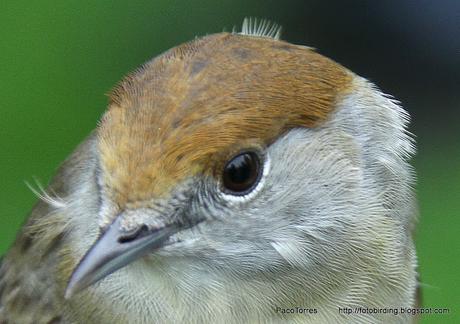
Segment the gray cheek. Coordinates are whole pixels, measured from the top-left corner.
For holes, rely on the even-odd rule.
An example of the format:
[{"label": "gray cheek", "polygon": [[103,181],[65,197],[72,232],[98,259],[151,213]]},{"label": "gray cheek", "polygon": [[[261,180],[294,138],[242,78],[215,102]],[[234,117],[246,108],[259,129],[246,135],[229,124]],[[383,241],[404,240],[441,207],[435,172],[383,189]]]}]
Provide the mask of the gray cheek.
[{"label": "gray cheek", "polygon": [[268,148],[269,165],[264,167],[266,174],[262,177],[260,187],[253,194],[238,200],[227,199],[216,191],[212,196],[213,200],[203,196],[201,203],[196,204],[196,212],[207,213],[212,220],[208,226],[203,226],[201,234],[208,240],[218,242],[226,242],[231,245],[237,245],[243,242],[265,245],[266,249],[272,249],[270,244],[279,240],[298,237],[305,239],[310,232],[316,237],[319,231],[325,233],[331,228],[336,227],[343,215],[354,215],[360,183],[360,161],[357,155],[358,149],[348,135],[326,128],[317,130],[301,129],[291,130]]},{"label": "gray cheek", "polygon": [[356,201],[356,197],[359,195],[361,176],[359,150],[351,137],[344,133],[326,127],[317,130],[303,129],[293,129],[273,144],[268,150],[271,157],[271,170],[266,179],[265,185],[252,203],[248,205],[247,211],[252,214],[259,213],[265,214],[264,223],[273,225],[302,224],[307,221],[311,224],[328,218],[332,219],[346,213],[348,208],[352,208],[353,204],[348,202]]},{"label": "gray cheek", "polygon": [[[292,259],[315,263],[323,262],[328,250],[342,246],[341,243],[334,247],[330,238],[334,237],[335,244],[346,240],[348,231],[343,229],[343,221],[353,226],[354,221],[346,221],[359,213],[357,203],[360,199],[361,170],[357,147],[347,134],[326,128],[316,130],[300,129],[291,130],[269,147],[267,154],[270,159],[269,170],[262,180],[262,185],[254,196],[244,201],[226,201],[215,191],[210,188],[202,188],[201,199],[197,199],[193,209],[196,213],[206,213],[210,221],[185,234],[184,239],[196,240],[188,248],[193,255],[200,249],[200,256],[212,263],[217,260],[226,264],[239,264],[245,260],[249,260],[260,267],[270,267],[279,265],[285,259]],[[291,247],[297,250],[293,253]]]}]

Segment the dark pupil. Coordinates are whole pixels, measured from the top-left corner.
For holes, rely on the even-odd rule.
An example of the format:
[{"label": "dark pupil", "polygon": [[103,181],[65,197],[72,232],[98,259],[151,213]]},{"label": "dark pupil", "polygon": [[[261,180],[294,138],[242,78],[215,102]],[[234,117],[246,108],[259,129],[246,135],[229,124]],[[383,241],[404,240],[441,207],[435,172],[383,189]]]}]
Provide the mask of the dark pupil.
[{"label": "dark pupil", "polygon": [[224,169],[223,182],[224,186],[228,189],[235,192],[239,192],[246,191],[252,187],[258,179],[259,167],[259,159],[255,153],[243,153],[238,155],[228,162]]}]

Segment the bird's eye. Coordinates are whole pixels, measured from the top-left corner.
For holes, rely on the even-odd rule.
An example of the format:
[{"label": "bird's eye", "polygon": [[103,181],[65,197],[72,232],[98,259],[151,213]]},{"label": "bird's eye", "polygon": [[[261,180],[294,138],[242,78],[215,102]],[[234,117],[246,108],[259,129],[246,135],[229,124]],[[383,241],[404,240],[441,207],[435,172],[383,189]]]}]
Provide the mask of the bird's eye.
[{"label": "bird's eye", "polygon": [[223,175],[223,186],[225,190],[234,195],[244,195],[251,191],[256,185],[260,179],[262,170],[260,159],[256,153],[252,152],[244,152],[235,156],[228,161],[224,168]]}]

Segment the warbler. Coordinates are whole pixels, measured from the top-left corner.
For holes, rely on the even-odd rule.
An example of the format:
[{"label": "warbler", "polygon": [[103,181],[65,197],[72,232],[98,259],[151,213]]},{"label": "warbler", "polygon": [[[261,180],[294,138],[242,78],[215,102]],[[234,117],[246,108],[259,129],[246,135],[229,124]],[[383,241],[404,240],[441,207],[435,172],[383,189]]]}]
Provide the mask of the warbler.
[{"label": "warbler", "polygon": [[34,208],[2,262],[0,270],[0,323],[405,323],[414,321],[413,315],[388,313],[392,309],[416,307],[417,261],[413,237],[417,212],[413,187],[415,175],[409,163],[415,151],[415,143],[408,130],[409,116],[396,100],[382,92],[370,82],[308,47],[291,44],[280,39],[277,25],[245,19],[242,32],[212,34],[176,47],[153,59],[123,79],[111,92],[108,108],[97,127],[64,162]]}]

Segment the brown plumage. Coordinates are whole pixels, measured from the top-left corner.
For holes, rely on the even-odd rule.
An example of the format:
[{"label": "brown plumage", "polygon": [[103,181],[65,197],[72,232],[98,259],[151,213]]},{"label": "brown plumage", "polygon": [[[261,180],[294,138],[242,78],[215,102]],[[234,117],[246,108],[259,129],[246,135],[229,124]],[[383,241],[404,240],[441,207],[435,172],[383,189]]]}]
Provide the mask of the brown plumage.
[{"label": "brown plumage", "polygon": [[315,127],[324,122],[332,111],[338,95],[343,95],[350,85],[351,75],[340,65],[316,53],[311,49],[264,37],[252,37],[223,33],[200,39],[171,50],[148,63],[125,79],[112,93],[110,107],[102,121],[99,133],[102,167],[112,194],[120,204],[137,202],[155,197],[167,195],[172,187],[178,182],[197,173],[213,174],[222,168],[224,161],[244,144],[266,146],[288,129],[295,127]]}]

